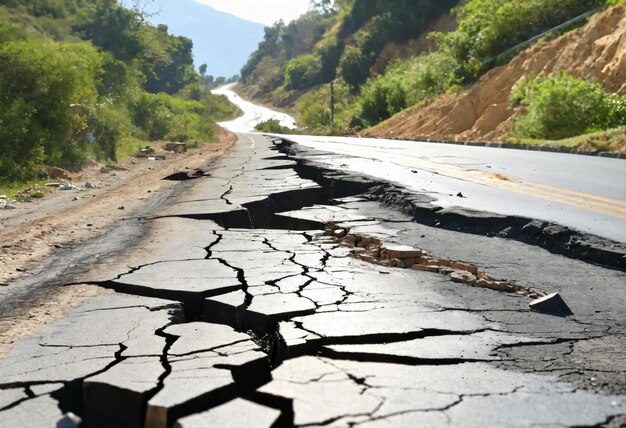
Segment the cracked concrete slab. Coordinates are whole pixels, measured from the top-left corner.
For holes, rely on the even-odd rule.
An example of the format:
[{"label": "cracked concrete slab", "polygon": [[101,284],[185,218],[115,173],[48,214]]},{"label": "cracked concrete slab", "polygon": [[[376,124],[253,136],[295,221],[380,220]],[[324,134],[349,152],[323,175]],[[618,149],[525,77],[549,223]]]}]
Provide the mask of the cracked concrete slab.
[{"label": "cracked concrete slab", "polygon": [[9,423],[7,426],[24,427],[54,427],[63,418],[63,414],[58,406],[58,402],[47,394],[40,397],[34,398],[20,403],[20,404],[5,411],[0,411],[0,422],[4,421]]},{"label": "cracked concrete slab", "polygon": [[202,221],[183,218],[156,218],[148,220],[142,220],[143,227],[142,234],[123,248],[115,261],[109,258],[106,263],[100,262],[78,277],[80,281],[88,283],[101,283],[109,281],[139,267],[155,264],[159,262],[201,259],[206,257],[206,248],[214,244],[218,237],[217,232],[221,230],[220,226],[209,220]]},{"label": "cracked concrete slab", "polygon": [[211,292],[218,294],[232,290],[222,290],[239,285],[236,279],[236,272],[215,260],[207,260],[201,259],[167,262],[162,262],[140,268],[134,272],[122,275],[116,282],[127,285],[154,289],[153,294],[160,290],[164,291],[201,294]]},{"label": "cracked concrete slab", "polygon": [[482,331],[477,333],[462,335],[448,335],[427,337],[406,341],[370,344],[333,345],[325,347],[337,355],[340,355],[346,359],[358,359],[360,355],[364,358],[379,356],[381,360],[393,357],[405,358],[407,360],[422,361],[426,364],[430,359],[435,363],[442,360],[475,361],[501,360],[498,350],[505,346],[532,344],[539,342],[550,343],[549,339],[541,340],[513,335],[506,333],[491,331]]},{"label": "cracked concrete slab", "polygon": [[167,427],[172,425],[178,418],[186,416],[185,407],[190,407],[192,413],[202,410],[202,404],[209,408],[220,401],[221,397],[234,397],[236,390],[232,375],[229,370],[213,367],[215,356],[211,355],[207,357],[196,356],[192,359],[172,364],[172,372],[165,381],[163,387],[148,403],[146,417],[146,427]]},{"label": "cracked concrete slab", "polygon": [[134,427],[143,426],[144,418],[143,408],[144,404],[151,392],[157,389],[159,378],[166,372],[159,357],[139,357],[126,359],[103,373],[87,378],[83,383],[85,422],[90,427]]},{"label": "cracked concrete slab", "polygon": [[246,306],[246,295],[242,290],[211,297],[205,299],[203,310],[203,320],[210,323],[223,324],[234,328],[238,330],[242,330],[244,325],[244,320],[243,316]]},{"label": "cracked concrete slab", "polygon": [[280,416],[280,411],[242,399],[238,398],[227,403],[214,408],[208,411],[180,419],[175,425],[175,428],[203,428],[209,426],[214,426],[236,428],[253,426],[261,428],[265,427],[269,428],[275,425]]},{"label": "cracked concrete slab", "polygon": [[384,402],[381,398],[364,393],[366,388],[353,381],[347,374],[322,360],[314,358],[304,358],[286,362],[273,372],[273,381],[259,390],[263,392],[288,397],[294,401],[294,422],[296,426],[320,424],[325,424],[334,420],[343,415],[371,414]]},{"label": "cracked concrete slab", "polygon": [[328,223],[357,222],[364,222],[372,219],[365,216],[361,215],[355,210],[351,210],[335,206],[325,206],[317,205],[312,207],[306,207],[300,210],[294,211],[284,212],[279,215],[281,217],[305,221],[313,224],[317,223],[323,226]]},{"label": "cracked concrete slab", "polygon": [[157,296],[161,298],[177,300],[183,303],[188,314],[192,317],[197,317],[202,314],[202,298],[235,291],[241,288],[241,284],[237,278],[237,272],[216,260],[201,260],[162,262],[142,267],[130,273],[125,274],[108,285],[115,289],[123,292],[149,296]]},{"label": "cracked concrete slab", "polygon": [[271,206],[283,211],[295,204],[294,208],[301,206],[311,199],[321,199],[321,187],[315,182],[301,178],[291,169],[283,167],[293,165],[293,161],[277,163],[269,158],[275,155],[270,146],[264,145],[251,152],[242,145],[235,145],[231,150],[231,155],[223,157],[216,162],[212,176],[199,179],[188,190],[160,213],[163,216],[176,216],[215,220],[227,227],[260,227],[271,224],[271,219],[265,215]]},{"label": "cracked concrete slab", "polygon": [[224,353],[229,349],[236,348],[237,353],[257,350],[257,346],[253,343],[248,335],[243,333],[239,333],[227,326],[211,324],[199,322],[190,323],[171,326],[164,330],[165,334],[177,338],[173,344],[168,350],[168,355],[177,357],[210,351],[216,351],[220,349],[219,353]]},{"label": "cracked concrete slab", "polygon": [[17,388],[13,389],[0,390],[0,411],[28,398],[26,391],[22,388]]},{"label": "cracked concrete slab", "polygon": [[109,293],[95,299],[34,334],[18,341],[10,353],[0,361],[0,385],[26,385],[40,383],[68,382],[87,377],[115,363],[124,351],[130,355],[144,352],[161,355],[163,343],[159,340],[147,341],[145,335],[183,318],[179,303],[158,299]]},{"label": "cracked concrete slab", "polygon": [[[425,419],[432,426],[535,426],[544,423],[568,426],[581,424],[589,426],[602,423],[612,416],[624,411],[626,404],[624,397],[604,396],[577,390],[574,386],[559,382],[556,378],[516,373],[497,369],[483,363],[470,363],[450,365],[432,365],[416,366],[360,362],[310,357],[301,357],[287,362],[273,372],[274,380],[260,390],[294,399],[296,425],[362,425],[421,426]],[[423,418],[425,412],[437,412],[445,417]],[[341,391],[341,397],[335,396],[335,391]],[[330,398],[333,404],[324,406]]]},{"label": "cracked concrete slab", "polygon": [[251,384],[263,381],[269,374],[269,364],[266,357],[248,335],[237,332],[227,326],[197,322],[172,326],[165,329],[164,334],[172,338],[173,342],[167,353],[167,359],[170,372],[163,381],[162,387],[148,402],[146,425],[162,427],[170,426],[179,418],[208,409],[228,397],[234,398],[238,389],[237,385],[246,379]]},{"label": "cracked concrete slab", "polygon": [[450,330],[460,332],[471,332],[492,327],[497,328],[496,324],[486,321],[482,316],[462,311],[444,310],[445,304],[432,281],[421,272],[403,271],[389,275],[378,273],[360,273],[354,274],[343,272],[345,276],[341,280],[342,288],[351,295],[333,310],[295,318],[293,320],[301,325],[302,329],[323,337],[330,341],[353,337],[370,336],[400,335],[428,330]]},{"label": "cracked concrete slab", "polygon": [[315,304],[310,300],[299,296],[295,294],[271,294],[273,295],[256,296],[245,312],[246,327],[259,333],[264,334],[268,331],[276,326],[280,321],[292,318],[300,315],[313,314],[316,308]]}]

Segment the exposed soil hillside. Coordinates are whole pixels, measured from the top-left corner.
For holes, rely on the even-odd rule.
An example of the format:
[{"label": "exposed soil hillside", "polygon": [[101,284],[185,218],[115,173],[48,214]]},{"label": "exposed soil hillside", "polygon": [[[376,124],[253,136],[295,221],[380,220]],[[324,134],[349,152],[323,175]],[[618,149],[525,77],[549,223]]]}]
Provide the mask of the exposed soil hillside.
[{"label": "exposed soil hillside", "polygon": [[507,65],[496,68],[487,73],[472,87],[458,94],[447,94],[405,111],[374,128],[364,131],[364,135],[377,137],[430,138],[456,140],[492,141],[505,140],[513,119],[518,112],[507,105],[512,88],[525,76],[531,74],[549,75],[559,69],[578,77],[596,79],[602,83],[609,92],[626,93],[626,4],[608,10],[592,18],[589,23],[578,29],[547,43],[540,43],[522,52]]}]

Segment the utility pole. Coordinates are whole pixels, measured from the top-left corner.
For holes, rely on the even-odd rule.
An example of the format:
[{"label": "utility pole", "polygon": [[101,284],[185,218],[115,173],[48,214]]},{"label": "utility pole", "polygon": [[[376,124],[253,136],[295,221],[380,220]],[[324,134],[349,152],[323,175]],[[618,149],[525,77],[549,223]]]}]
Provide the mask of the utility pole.
[{"label": "utility pole", "polygon": [[330,84],[330,122],[331,128],[334,128],[334,117],[335,113],[334,106],[334,81],[331,81]]}]

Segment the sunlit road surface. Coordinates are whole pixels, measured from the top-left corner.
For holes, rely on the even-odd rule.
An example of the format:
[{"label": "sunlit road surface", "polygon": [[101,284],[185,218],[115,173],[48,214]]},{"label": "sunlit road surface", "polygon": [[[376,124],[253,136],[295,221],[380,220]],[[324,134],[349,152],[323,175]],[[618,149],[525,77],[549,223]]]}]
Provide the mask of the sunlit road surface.
[{"label": "sunlit road surface", "polygon": [[[284,137],[303,145],[335,155],[316,158],[334,168],[356,172],[397,183],[413,191],[434,196],[441,207],[459,206],[477,210],[550,221],[620,242],[626,242],[626,160],[556,153],[389,140],[347,137],[289,136]],[[217,92],[225,95],[245,112],[244,117],[222,125],[235,132],[245,132],[254,128],[256,117],[281,118],[281,114],[243,100],[232,92],[229,87],[223,87]],[[293,124],[293,118],[282,117],[283,122]]]},{"label": "sunlit road surface", "polygon": [[244,114],[235,120],[220,123],[220,126],[232,132],[255,132],[255,126],[259,123],[274,119],[278,120],[282,126],[293,129],[297,126],[294,118],[284,113],[274,111],[265,107],[259,106],[240,98],[232,89],[233,83],[217,89],[211,92],[216,95],[224,95],[234,104],[238,106]]},{"label": "sunlit road surface", "polygon": [[457,206],[509,215],[517,215],[551,221],[621,242],[626,242],[626,160],[543,152],[388,140],[330,137],[295,136],[290,138],[303,145],[342,156],[326,157],[324,161],[337,168],[345,169],[396,182],[412,190],[433,195],[442,207]]}]

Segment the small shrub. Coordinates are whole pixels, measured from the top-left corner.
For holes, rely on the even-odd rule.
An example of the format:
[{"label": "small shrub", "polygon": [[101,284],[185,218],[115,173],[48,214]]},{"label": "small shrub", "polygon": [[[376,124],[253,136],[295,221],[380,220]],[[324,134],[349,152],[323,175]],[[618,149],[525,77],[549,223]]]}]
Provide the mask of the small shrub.
[{"label": "small shrub", "polygon": [[385,76],[381,76],[369,81],[363,87],[359,100],[360,108],[360,116],[368,125],[373,125],[385,120],[391,116],[407,107],[406,98],[406,93],[400,81],[391,77]]},{"label": "small shrub", "polygon": [[526,112],[515,121],[513,126],[512,135],[519,138],[527,138],[556,140],[613,128],[626,125],[626,98],[607,93],[599,83],[578,79],[561,71],[550,77],[536,76],[526,77],[512,92],[510,102],[511,106],[522,106]]},{"label": "small shrub", "polygon": [[293,134],[294,130],[287,127],[282,126],[279,120],[275,119],[270,119],[260,123],[255,126],[255,129],[260,132],[268,133],[289,134]]}]

